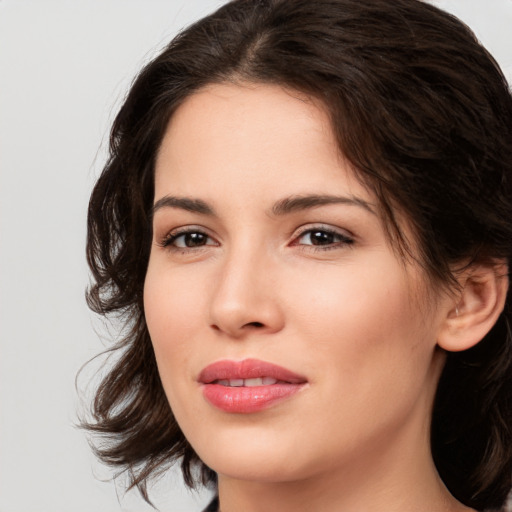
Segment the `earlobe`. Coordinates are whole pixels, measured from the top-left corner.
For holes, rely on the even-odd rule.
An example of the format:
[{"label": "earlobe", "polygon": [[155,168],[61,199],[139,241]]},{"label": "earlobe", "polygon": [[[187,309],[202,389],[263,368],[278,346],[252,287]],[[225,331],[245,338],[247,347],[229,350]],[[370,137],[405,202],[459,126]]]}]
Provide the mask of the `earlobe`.
[{"label": "earlobe", "polygon": [[468,349],[480,342],[495,324],[504,308],[509,284],[508,275],[508,265],[504,262],[499,262],[493,265],[473,265],[464,272],[460,279],[461,289],[448,309],[437,342],[440,347],[448,351],[460,351]]}]

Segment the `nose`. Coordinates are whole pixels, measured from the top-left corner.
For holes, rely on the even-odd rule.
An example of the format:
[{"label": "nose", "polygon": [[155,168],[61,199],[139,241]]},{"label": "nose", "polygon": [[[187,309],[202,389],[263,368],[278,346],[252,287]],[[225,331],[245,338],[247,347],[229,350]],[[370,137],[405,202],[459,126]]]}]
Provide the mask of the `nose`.
[{"label": "nose", "polygon": [[228,256],[222,263],[219,271],[217,285],[213,293],[210,310],[211,328],[232,338],[243,338],[250,333],[271,334],[280,331],[284,325],[284,316],[281,303],[278,298],[274,279],[275,271],[270,257],[256,251],[239,251]]}]

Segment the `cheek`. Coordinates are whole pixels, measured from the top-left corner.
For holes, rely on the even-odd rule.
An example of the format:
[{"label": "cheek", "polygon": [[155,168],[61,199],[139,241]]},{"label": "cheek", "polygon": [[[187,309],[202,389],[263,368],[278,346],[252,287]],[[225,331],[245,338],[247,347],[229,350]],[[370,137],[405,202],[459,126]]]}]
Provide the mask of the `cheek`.
[{"label": "cheek", "polygon": [[319,330],[326,332],[330,330],[332,335],[342,339],[349,334],[363,340],[371,331],[376,333],[395,328],[399,330],[410,328],[410,323],[418,320],[408,283],[402,272],[390,265],[386,266],[366,265],[348,266],[335,272],[327,268],[325,272],[304,273],[299,281],[296,275],[288,289],[287,294],[291,307],[300,313],[300,317],[303,321],[302,326],[313,333]]},{"label": "cheek", "polygon": [[164,381],[168,375],[173,376],[173,367],[182,367],[189,359],[193,352],[193,345],[191,341],[194,331],[199,329],[201,313],[205,308],[199,303],[204,300],[204,288],[197,280],[193,281],[177,272],[172,272],[165,268],[156,264],[152,265],[150,260],[144,288],[144,302],[145,316],[160,372]]},{"label": "cheek", "polygon": [[194,417],[201,412],[196,410],[197,404],[188,400],[192,389],[196,387],[194,376],[191,370],[192,363],[197,355],[197,349],[192,340],[196,338],[195,332],[200,324],[200,310],[201,290],[199,284],[179,276],[180,272],[170,272],[166,265],[152,265],[150,261],[144,287],[144,305],[146,321],[153,347],[159,373],[166,396],[176,419],[183,418],[185,410]]},{"label": "cheek", "polygon": [[[313,344],[316,356],[324,361],[323,373],[330,372],[331,382],[350,380],[364,388],[371,388],[376,381],[395,379],[404,382],[421,368],[426,371],[434,344],[430,338],[430,330],[424,328],[426,323],[412,291],[411,280],[393,259],[388,264],[352,266],[342,269],[333,280],[333,272],[316,273],[314,278],[307,274],[300,282],[296,281],[294,287],[288,294],[293,301],[290,305],[295,311],[297,338],[310,345],[307,349]],[[316,363],[311,360],[311,372]]]}]

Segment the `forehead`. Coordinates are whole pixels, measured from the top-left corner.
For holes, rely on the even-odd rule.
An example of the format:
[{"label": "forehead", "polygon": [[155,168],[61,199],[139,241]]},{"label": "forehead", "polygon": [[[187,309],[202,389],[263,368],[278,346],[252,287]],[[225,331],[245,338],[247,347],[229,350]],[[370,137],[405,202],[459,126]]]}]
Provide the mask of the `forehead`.
[{"label": "forehead", "polygon": [[266,187],[277,194],[324,192],[330,187],[361,195],[368,200],[370,193],[359,182],[350,166],[340,153],[326,112],[321,103],[298,92],[273,85],[249,84],[215,84],[207,87],[192,95],[180,106],[171,118],[157,157],[155,183],[157,191],[171,186],[183,188],[182,193],[190,193],[200,188],[210,192],[216,191],[219,180],[240,193],[249,187]]}]

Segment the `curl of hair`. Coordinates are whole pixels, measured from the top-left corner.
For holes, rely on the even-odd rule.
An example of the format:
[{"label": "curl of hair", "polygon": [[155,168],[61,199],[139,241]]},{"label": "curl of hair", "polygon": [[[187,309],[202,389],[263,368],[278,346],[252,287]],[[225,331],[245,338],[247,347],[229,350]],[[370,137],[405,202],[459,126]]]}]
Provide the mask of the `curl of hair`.
[{"label": "curl of hair", "polygon": [[[97,389],[90,422],[84,425],[105,440],[95,450],[104,461],[129,472],[131,483],[148,499],[146,485],[148,478],[163,471],[173,461],[180,459],[187,484],[215,482],[215,473],[203,465],[179,429],[163,392],[144,316],[143,287],[150,250],[154,160],[171,115],[187,97],[208,84],[226,82],[273,83],[302,92],[321,101],[327,109],[340,150],[351,163],[360,179],[375,193],[387,221],[390,238],[405,257],[413,255],[394,215],[399,210],[411,223],[421,251],[417,259],[433,282],[441,286],[454,283],[453,267],[462,263],[512,259],[512,98],[499,67],[466,26],[452,16],[417,0],[234,0],[179,34],[158,57],[146,66],[135,81],[111,131],[110,158],[91,195],[88,218],[87,255],[94,283],[88,291],[88,305],[99,315],[119,315],[130,330],[115,348],[121,356]],[[505,309],[491,332],[473,349],[448,355],[434,405],[431,436],[433,456],[441,477],[453,495],[466,505],[479,509],[501,507],[512,485],[512,335],[512,298],[509,290]]]}]

